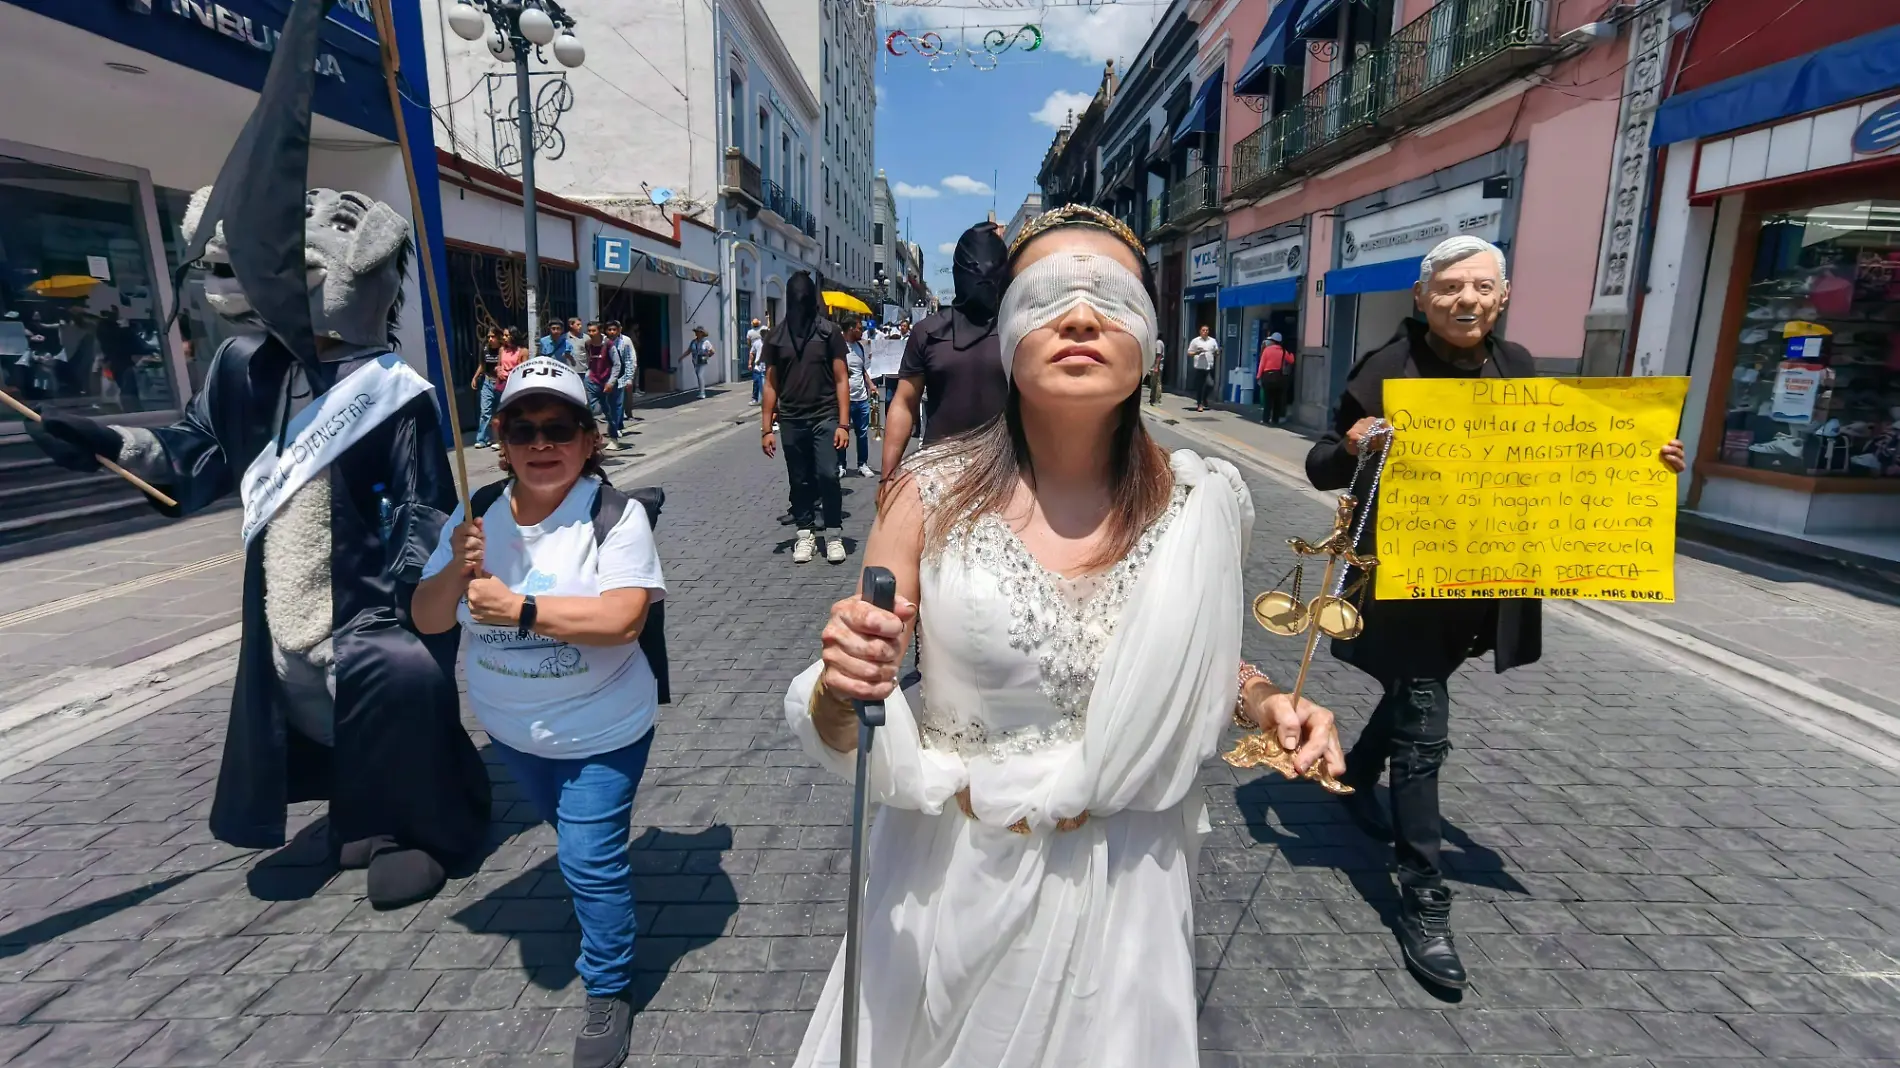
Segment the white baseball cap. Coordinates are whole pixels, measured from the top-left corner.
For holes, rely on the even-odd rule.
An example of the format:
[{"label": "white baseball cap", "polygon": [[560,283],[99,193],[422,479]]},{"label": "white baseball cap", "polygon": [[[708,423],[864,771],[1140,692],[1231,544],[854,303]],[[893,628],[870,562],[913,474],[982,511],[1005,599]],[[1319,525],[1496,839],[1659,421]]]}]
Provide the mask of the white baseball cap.
[{"label": "white baseball cap", "polygon": [[558,359],[537,356],[521,363],[510,373],[500,401],[499,408],[505,408],[523,399],[535,396],[548,396],[569,402],[585,411],[588,407],[587,397],[582,377],[573,367]]}]

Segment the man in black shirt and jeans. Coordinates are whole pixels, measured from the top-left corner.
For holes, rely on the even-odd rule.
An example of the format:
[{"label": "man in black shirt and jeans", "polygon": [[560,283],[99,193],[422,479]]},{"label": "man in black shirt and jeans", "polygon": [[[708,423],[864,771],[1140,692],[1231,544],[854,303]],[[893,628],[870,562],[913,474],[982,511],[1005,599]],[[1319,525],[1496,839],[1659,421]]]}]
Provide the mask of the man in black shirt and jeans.
[{"label": "man in black shirt and jeans", "polygon": [[[798,533],[793,552],[794,563],[806,563],[814,558],[818,538],[829,529],[834,533],[826,540],[826,560],[837,564],[847,559],[842,537],[842,503],[835,456],[847,444],[849,385],[845,343],[841,329],[820,314],[818,285],[808,272],[798,272],[786,284],[786,320],[766,337],[763,354],[766,367],[762,404],[762,450],[770,458],[781,445],[774,432],[775,421],[783,445],[790,483],[793,521]],[[823,507],[822,523],[816,512]]]}]

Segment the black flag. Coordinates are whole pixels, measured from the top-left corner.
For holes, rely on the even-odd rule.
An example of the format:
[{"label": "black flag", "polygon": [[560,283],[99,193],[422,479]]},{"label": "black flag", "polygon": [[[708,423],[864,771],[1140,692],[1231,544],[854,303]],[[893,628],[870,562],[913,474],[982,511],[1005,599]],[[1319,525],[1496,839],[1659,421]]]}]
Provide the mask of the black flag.
[{"label": "black flag", "polygon": [[258,101],[218,174],[186,256],[188,262],[200,257],[218,222],[222,222],[231,268],[247,300],[268,332],[307,366],[316,363],[305,254],[306,191],[316,65],[323,23],[332,0],[295,0],[277,43]]}]

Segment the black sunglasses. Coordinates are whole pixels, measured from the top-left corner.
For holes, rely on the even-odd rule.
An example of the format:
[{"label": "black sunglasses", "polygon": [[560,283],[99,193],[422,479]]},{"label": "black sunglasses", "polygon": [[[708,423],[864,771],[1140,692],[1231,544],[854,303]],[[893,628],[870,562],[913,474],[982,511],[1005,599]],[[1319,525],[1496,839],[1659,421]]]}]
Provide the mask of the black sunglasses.
[{"label": "black sunglasses", "polygon": [[540,424],[525,420],[517,420],[506,425],[503,434],[504,441],[511,446],[522,447],[532,446],[539,438],[553,445],[563,445],[573,442],[580,433],[580,426],[573,420],[557,420]]}]

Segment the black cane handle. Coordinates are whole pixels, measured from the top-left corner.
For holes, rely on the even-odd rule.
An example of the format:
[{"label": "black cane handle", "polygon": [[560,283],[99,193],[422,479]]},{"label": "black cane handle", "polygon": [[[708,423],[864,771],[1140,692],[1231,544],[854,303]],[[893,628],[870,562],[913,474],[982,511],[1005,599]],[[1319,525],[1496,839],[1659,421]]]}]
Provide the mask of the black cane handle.
[{"label": "black cane handle", "polygon": [[[868,603],[887,612],[894,611],[896,596],[896,584],[894,574],[884,567],[869,566],[863,569],[861,584],[861,597]],[[861,724],[871,727],[882,727],[885,722],[884,700],[855,702]]]}]

